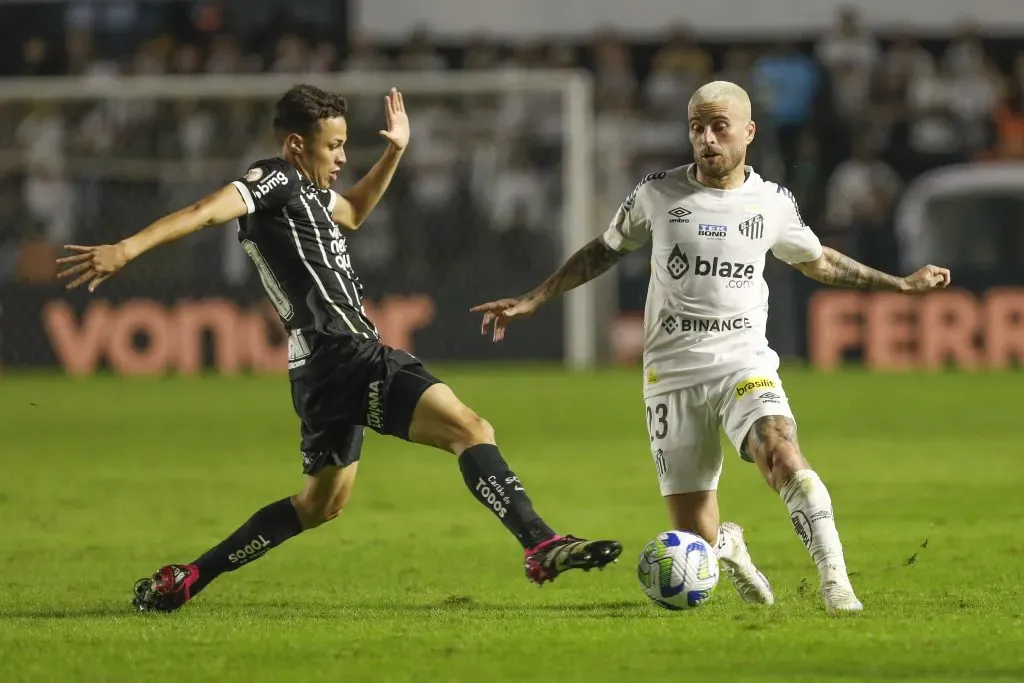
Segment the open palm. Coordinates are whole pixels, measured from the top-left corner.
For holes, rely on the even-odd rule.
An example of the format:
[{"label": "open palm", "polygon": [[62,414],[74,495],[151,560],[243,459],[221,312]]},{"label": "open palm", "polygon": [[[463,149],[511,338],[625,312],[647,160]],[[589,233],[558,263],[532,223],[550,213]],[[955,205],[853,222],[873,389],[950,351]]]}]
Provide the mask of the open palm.
[{"label": "open palm", "polygon": [[124,267],[130,259],[127,255],[123,244],[92,246],[66,245],[66,249],[78,253],[58,259],[56,263],[63,269],[58,272],[58,278],[65,279],[77,276],[65,287],[70,290],[87,283],[89,292],[95,291],[96,287]]},{"label": "open palm", "polygon": [[409,120],[405,110],[404,100],[402,94],[396,88],[392,88],[389,94],[385,96],[385,113],[387,129],[379,131],[380,135],[386,139],[399,150],[404,150],[409,143],[411,134]]}]

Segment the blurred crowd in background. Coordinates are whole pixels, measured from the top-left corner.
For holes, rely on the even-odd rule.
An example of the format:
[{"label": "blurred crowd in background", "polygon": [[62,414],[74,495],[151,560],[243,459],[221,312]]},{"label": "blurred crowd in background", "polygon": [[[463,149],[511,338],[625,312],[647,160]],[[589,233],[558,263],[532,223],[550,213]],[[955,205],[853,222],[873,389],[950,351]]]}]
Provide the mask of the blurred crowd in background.
[{"label": "blurred crowd in background", "polygon": [[[6,76],[80,76],[97,79],[123,74],[279,73],[587,68],[594,74],[596,118],[595,234],[642,175],[690,161],[685,108],[692,90],[707,80],[726,79],[743,85],[751,94],[759,133],[749,160],[763,176],[789,186],[799,198],[804,217],[826,242],[882,269],[898,270],[898,249],[893,233],[893,209],[905,184],[929,168],[971,160],[1024,158],[1024,53],[1014,41],[987,39],[968,25],[951,38],[919,40],[912,34],[872,35],[855,12],[843,12],[823,36],[790,42],[708,42],[681,25],[648,42],[622,39],[612,29],[584,43],[559,42],[508,44],[482,38],[463,45],[441,44],[423,30],[399,44],[378,44],[348,32],[333,2],[300,3],[283,15],[273,3],[253,0],[242,17],[213,2],[175,3],[147,14],[134,3],[68,3],[21,18],[23,42],[7,46],[0,63]],[[277,153],[269,128],[271,101],[81,102],[62,104],[0,100],[0,277],[44,281],[51,277],[52,244],[115,240],[243,172],[249,161]],[[354,249],[363,278],[398,278],[408,286],[440,277],[459,264],[515,269],[527,262],[546,272],[560,254],[563,125],[560,100],[544,96],[458,97],[441,95],[407,97],[415,138],[392,193]],[[208,236],[146,272],[184,280],[199,272],[237,283],[253,276],[240,251],[222,236]],[[352,96],[350,182],[371,164],[381,149],[382,98]]]}]

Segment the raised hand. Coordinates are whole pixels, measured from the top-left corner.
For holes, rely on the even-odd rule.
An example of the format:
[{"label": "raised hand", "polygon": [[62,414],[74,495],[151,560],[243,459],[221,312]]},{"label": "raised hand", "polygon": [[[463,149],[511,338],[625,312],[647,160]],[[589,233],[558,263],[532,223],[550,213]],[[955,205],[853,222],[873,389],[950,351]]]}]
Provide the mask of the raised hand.
[{"label": "raised hand", "polygon": [[396,88],[392,88],[389,94],[385,96],[385,113],[387,130],[382,130],[378,133],[390,142],[399,151],[404,151],[410,140],[411,133],[409,121],[405,108],[403,96]]},{"label": "raised hand", "polygon": [[65,249],[79,253],[56,260],[57,265],[64,268],[58,272],[57,277],[63,279],[77,276],[73,281],[66,285],[68,291],[88,282],[88,288],[91,293],[104,281],[121,269],[130,260],[122,244],[111,245],[87,246],[65,245]]}]

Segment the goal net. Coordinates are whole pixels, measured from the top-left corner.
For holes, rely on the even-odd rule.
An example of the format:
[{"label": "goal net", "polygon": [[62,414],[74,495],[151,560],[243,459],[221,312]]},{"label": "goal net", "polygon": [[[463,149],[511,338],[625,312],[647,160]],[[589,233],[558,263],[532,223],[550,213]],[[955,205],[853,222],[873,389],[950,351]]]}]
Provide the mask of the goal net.
[{"label": "goal net", "polygon": [[588,75],[557,71],[475,72],[242,76],[20,79],[0,81],[0,153],[4,199],[0,250],[5,256],[0,350],[5,367],[58,365],[77,375],[106,369],[125,374],[283,369],[283,344],[258,279],[231,226],[212,229],[145,255],[93,295],[65,291],[45,278],[46,245],[112,243],[242,174],[252,161],[279,153],[271,132],[272,102],[296,82],[312,83],[345,94],[350,106],[348,164],[339,185],[355,182],[383,151],[383,96],[393,85],[403,90],[414,139],[388,194],[350,243],[355,267],[366,285],[367,309],[387,341],[431,361],[496,360],[564,361],[567,367],[586,368],[596,363],[600,346],[598,300],[612,300],[587,286],[550,305],[496,346],[480,335],[479,319],[467,311],[473,304],[522,293],[539,282],[600,229],[594,211],[593,101]]}]

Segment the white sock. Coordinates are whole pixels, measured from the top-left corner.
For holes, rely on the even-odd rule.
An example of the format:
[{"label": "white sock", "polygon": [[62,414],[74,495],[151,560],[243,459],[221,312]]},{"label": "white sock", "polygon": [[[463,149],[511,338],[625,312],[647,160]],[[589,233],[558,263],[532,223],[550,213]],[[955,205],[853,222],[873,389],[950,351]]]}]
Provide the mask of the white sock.
[{"label": "white sock", "polygon": [[834,520],[830,494],[820,478],[813,470],[800,470],[793,475],[781,489],[780,496],[787,505],[794,528],[806,547],[817,567],[822,580],[848,582],[842,546]]}]

